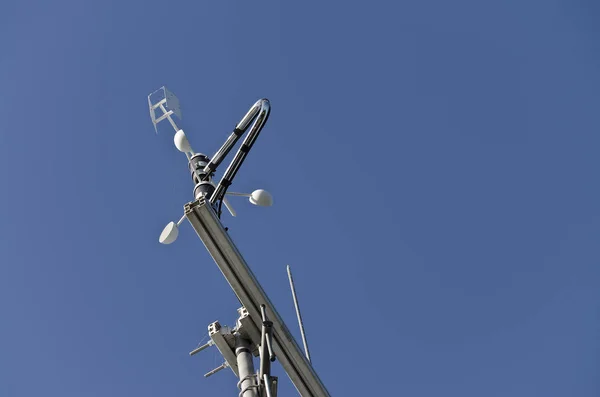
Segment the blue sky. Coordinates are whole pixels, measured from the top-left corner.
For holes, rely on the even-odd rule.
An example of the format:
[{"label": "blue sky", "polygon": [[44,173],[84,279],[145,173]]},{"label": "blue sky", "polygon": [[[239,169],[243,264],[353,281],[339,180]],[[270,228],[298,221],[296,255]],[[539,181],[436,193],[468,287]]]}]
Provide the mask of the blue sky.
[{"label": "blue sky", "polygon": [[[254,272],[299,339],[284,265],[292,264],[315,367],[332,395],[449,396],[597,396],[599,392],[600,191],[598,187],[600,106],[598,5],[590,1],[401,1],[397,2],[157,1],[9,1],[0,13],[0,178],[3,188],[0,197],[0,396],[167,396],[236,395],[235,378],[229,370],[205,380],[201,375],[223,362],[214,348],[190,359],[186,354],[205,338],[208,323],[234,324],[238,302],[189,225],[183,225],[177,243],[162,247],[156,240],[165,223],[179,218],[193,191],[184,157],[174,149],[171,133],[153,134],[145,96],[165,84],[181,98],[184,117],[181,123],[195,149],[212,155],[253,102],[264,96],[272,102],[272,116],[231,188],[237,192],[265,188],[274,193],[275,205],[269,209],[254,207],[241,198],[233,201],[240,217],[223,219]],[[279,366],[281,397],[296,393]]]}]

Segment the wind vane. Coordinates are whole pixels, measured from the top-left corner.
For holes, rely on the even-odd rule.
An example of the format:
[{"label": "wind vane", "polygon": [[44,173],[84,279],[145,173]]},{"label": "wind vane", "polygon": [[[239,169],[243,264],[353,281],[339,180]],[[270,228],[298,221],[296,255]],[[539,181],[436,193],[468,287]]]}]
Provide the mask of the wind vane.
[{"label": "wind vane", "polygon": [[[165,86],[147,96],[151,119],[158,134],[157,124],[166,119],[175,131],[174,142],[178,150],[185,153],[194,186],[194,200],[184,205],[184,213],[179,221],[169,223],[158,238],[161,244],[172,244],[179,234],[178,228],[185,218],[189,221],[243,306],[238,309],[238,318],[234,327],[223,326],[217,321],[208,326],[209,342],[189,353],[193,355],[211,346],[216,346],[225,360],[223,364],[204,375],[209,376],[229,367],[238,378],[239,397],[277,397],[278,378],[271,375],[271,363],[277,359],[302,397],[330,397],[329,393],[312,367],[292,276],[288,265],[288,275],[305,351],[304,354],[235,245],[220,220],[223,204],[233,217],[236,213],[225,195],[248,197],[251,204],[268,207],[273,204],[272,196],[261,188],[250,193],[238,193],[228,192],[229,187],[271,113],[268,99],[259,99],[239,122],[220,149],[210,158],[204,154],[194,152],[183,130],[178,127],[172,116],[182,117],[179,101]],[[245,138],[218,184],[213,183],[214,172],[244,134]],[[259,369],[254,371],[254,357],[259,357]]]}]

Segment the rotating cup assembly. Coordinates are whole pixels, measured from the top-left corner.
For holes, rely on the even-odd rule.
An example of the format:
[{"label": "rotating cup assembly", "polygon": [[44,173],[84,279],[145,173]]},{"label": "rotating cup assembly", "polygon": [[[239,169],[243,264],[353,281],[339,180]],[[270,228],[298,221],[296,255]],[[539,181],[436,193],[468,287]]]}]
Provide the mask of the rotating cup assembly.
[{"label": "rotating cup assembly", "polygon": [[[256,102],[237,125],[226,141],[211,159],[207,155],[194,152],[183,129],[179,128],[173,119],[172,115],[182,118],[178,99],[165,86],[148,96],[148,101],[151,119],[158,134],[157,124],[166,119],[175,131],[174,144],[179,151],[185,154],[188,160],[188,167],[194,184],[193,195],[196,200],[203,199],[208,200],[215,209],[220,218],[222,205],[226,207],[229,213],[235,217],[236,213],[226,196],[247,197],[250,203],[257,206],[268,207],[273,205],[273,199],[270,193],[262,189],[255,190],[251,193],[227,192],[228,188],[267,120],[270,110],[270,105],[268,99],[262,99]],[[215,185],[212,179],[218,166],[248,129],[249,130],[241,146],[225,172],[219,184]],[[178,228],[185,218],[185,214],[178,222],[169,222],[160,235],[159,242],[163,244],[170,244],[178,238]],[[154,103],[152,99],[158,94],[163,98]],[[162,113],[157,117],[156,112]]]}]

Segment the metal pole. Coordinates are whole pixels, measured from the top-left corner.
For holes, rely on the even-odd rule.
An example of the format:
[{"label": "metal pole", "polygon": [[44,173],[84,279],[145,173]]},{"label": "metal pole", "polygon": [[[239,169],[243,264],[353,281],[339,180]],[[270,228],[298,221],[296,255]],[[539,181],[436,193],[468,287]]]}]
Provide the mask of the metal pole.
[{"label": "metal pole", "polygon": [[297,298],[294,284],[290,267],[291,266],[287,265],[287,271],[293,298],[293,300],[295,307],[299,324],[302,339],[305,351],[306,358],[311,361],[307,342],[305,334],[304,327]]},{"label": "metal pole", "polygon": [[235,336],[235,344],[236,348],[235,350],[240,381],[237,383],[240,390],[239,397],[258,397],[257,390],[258,386],[255,380],[254,368],[252,354],[250,350],[250,343],[240,335],[236,333]]}]

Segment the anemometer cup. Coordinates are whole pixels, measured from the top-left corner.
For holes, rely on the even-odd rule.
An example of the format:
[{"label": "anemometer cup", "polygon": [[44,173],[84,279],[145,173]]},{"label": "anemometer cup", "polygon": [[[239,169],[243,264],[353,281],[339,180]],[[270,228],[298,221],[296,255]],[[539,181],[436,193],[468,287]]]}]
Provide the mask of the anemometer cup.
[{"label": "anemometer cup", "polygon": [[170,222],[163,230],[159,238],[159,243],[167,245],[172,243],[177,239],[179,231],[177,223],[173,222]]},{"label": "anemometer cup", "polygon": [[249,198],[249,202],[257,206],[269,207],[273,205],[273,199],[270,193],[262,189],[259,189],[252,192]]}]

